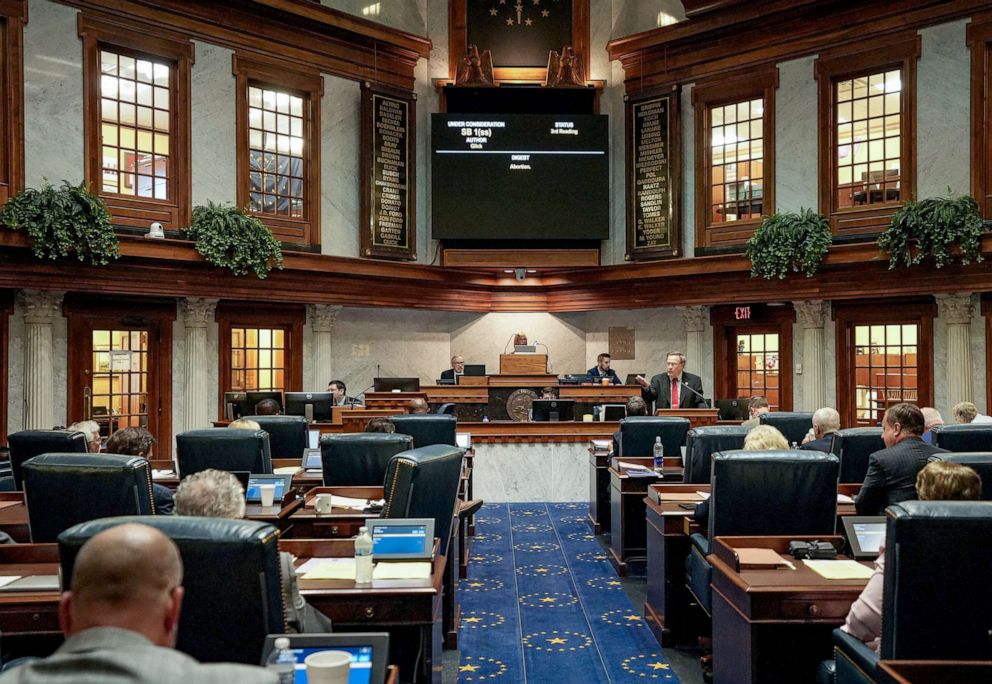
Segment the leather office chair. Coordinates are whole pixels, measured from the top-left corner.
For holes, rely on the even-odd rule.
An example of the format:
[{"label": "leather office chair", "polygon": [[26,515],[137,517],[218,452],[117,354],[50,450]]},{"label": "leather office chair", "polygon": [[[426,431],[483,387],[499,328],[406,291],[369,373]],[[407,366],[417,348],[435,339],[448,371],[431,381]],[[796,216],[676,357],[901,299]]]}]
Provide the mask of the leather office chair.
[{"label": "leather office chair", "polygon": [[690,424],[688,419],[679,417],[635,416],[621,419],[619,423],[620,438],[619,443],[621,457],[648,457],[652,455],[656,438],[661,437],[665,456],[681,456],[681,448],[686,439]]},{"label": "leather office chair", "polygon": [[449,403],[444,403],[438,406],[435,413],[441,415],[454,415],[456,407],[456,404],[448,402]]},{"label": "leather office chair", "polygon": [[183,562],[185,595],[180,615],[177,648],[202,662],[234,662],[258,665],[266,634],[285,632],[278,549],[278,531],[271,525],[255,521],[177,516],[138,516],[106,518],[77,525],[63,532],[58,539],[64,585],[70,588],[73,566],[80,547],[98,532],[123,523],[136,522],[157,528],[177,543]]},{"label": "leather office chair", "polygon": [[759,423],[776,427],[785,437],[790,444],[800,445],[812,426],[812,419],[813,413],[799,412],[768,412],[760,415]]},{"label": "leather office chair", "polygon": [[685,467],[683,482],[697,484],[709,483],[711,474],[711,458],[714,453],[725,451],[742,449],[749,428],[738,426],[710,426],[695,428],[688,431],[686,439],[686,448]]},{"label": "leather office chair", "polygon": [[10,461],[15,489],[22,489],[22,481],[21,466],[27,459],[46,453],[85,453],[87,449],[86,435],[81,432],[73,432],[61,430],[27,430],[8,435],[8,443],[10,450]]},{"label": "leather office chair", "polygon": [[253,415],[245,418],[257,422],[263,430],[269,434],[270,453],[272,458],[301,459],[304,451],[308,446],[308,425],[306,419],[301,416],[279,415]]},{"label": "leather office chair", "polygon": [[964,424],[942,425],[935,426],[931,432],[931,441],[933,445],[953,452],[992,452],[992,423],[982,423],[978,424]]},{"label": "leather office chair", "polygon": [[209,468],[228,471],[245,471],[254,474],[271,474],[272,470],[268,433],[262,430],[258,431],[223,428],[211,428],[185,432],[176,436],[177,450],[177,459],[180,477],[184,477]]},{"label": "leather office chair", "polygon": [[929,459],[957,463],[968,466],[977,472],[982,482],[982,500],[992,501],[992,452],[953,452],[933,454]]},{"label": "leather office chair", "polygon": [[439,540],[439,554],[446,554],[459,486],[464,450],[448,445],[437,444],[399,453],[390,459],[384,484],[385,503],[381,516],[385,518],[433,518],[435,522],[435,535]]},{"label": "leather office chair", "polygon": [[872,453],[886,448],[882,439],[882,427],[863,427],[840,430],[834,433],[830,451],[840,457],[840,483],[862,483],[867,473],[869,458]]},{"label": "leather office chair", "polygon": [[397,454],[413,449],[413,437],[403,434],[373,433],[346,433],[344,434],[323,435],[320,442],[323,482],[324,486],[383,486],[390,459]]},{"label": "leather office chair", "polygon": [[858,639],[838,629],[834,633],[837,684],[875,681],[878,660],[987,660],[989,656],[989,635],[992,631],[992,583],[988,583],[988,563],[981,560],[992,545],[992,508],[987,502],[944,501],[907,501],[887,507],[886,543],[881,644],[879,655]]},{"label": "leather office chair", "polygon": [[706,558],[710,551],[711,541],[718,536],[743,535],[803,535],[834,534],[836,517],[839,459],[834,455],[816,451],[794,450],[740,451],[717,452],[712,458],[711,493],[709,501],[708,536],[696,533],[691,536],[691,552],[687,562],[688,587],[706,613],[711,614],[711,594],[710,583],[712,568]]},{"label": "leather office chair", "polygon": [[412,414],[408,415],[398,415],[390,418],[395,427],[396,433],[413,436],[414,447],[419,448],[436,444],[456,446],[456,431],[457,421],[454,415],[422,414]]},{"label": "leather office chair", "polygon": [[110,516],[154,514],[150,463],[145,458],[110,454],[48,453],[31,458],[21,465],[32,543],[53,543],[62,531],[78,523]]}]

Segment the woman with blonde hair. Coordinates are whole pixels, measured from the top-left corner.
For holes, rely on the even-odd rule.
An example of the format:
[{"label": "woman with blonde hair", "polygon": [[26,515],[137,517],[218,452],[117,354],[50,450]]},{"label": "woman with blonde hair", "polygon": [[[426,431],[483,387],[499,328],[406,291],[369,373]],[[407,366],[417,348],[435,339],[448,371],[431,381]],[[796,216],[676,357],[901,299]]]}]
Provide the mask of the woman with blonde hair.
[{"label": "woman with blonde hair", "polygon": [[782,433],[775,427],[768,425],[760,425],[751,429],[747,434],[744,443],[744,450],[753,451],[775,449],[789,449],[790,445]]}]

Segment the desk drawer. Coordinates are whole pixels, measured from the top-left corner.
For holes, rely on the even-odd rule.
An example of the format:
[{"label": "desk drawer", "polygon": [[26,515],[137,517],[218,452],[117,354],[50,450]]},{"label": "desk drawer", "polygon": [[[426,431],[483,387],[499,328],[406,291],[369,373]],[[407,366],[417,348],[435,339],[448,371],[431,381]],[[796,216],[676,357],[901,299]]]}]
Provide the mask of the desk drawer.
[{"label": "desk drawer", "polygon": [[820,598],[810,598],[808,599],[797,599],[783,600],[779,602],[778,616],[783,620],[836,621],[843,622],[850,609],[852,600]]},{"label": "desk drawer", "polygon": [[395,600],[386,601],[354,599],[339,599],[324,601],[317,597],[307,596],[308,602],[327,616],[337,625],[366,625],[370,626],[396,624],[429,624],[432,620],[431,604],[429,600],[421,601],[408,601],[409,597],[399,597]]},{"label": "desk drawer", "polygon": [[50,606],[31,608],[6,609],[0,610],[0,631],[6,636],[17,634],[33,634],[51,632],[61,632],[59,624],[57,603]]}]

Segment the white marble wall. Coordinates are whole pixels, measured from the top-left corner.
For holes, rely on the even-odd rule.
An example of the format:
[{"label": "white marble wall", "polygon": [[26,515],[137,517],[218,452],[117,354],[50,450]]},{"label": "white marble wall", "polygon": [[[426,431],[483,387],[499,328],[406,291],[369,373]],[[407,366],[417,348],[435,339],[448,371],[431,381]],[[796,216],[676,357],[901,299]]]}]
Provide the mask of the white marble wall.
[{"label": "white marble wall", "polygon": [[[542,313],[505,314],[501,313],[492,313],[481,316],[465,317],[452,314],[451,345],[452,353],[461,353],[468,362],[485,363],[489,372],[498,372],[500,355],[515,333],[524,331],[530,343],[540,342],[548,347],[550,373],[572,373],[584,371],[588,366],[583,365],[586,357],[585,334],[582,328],[568,317]],[[542,347],[538,349],[542,354],[546,350]],[[441,368],[447,368],[451,364],[447,363]]]},{"label": "white marble wall", "polygon": [[[185,341],[186,330],[182,315],[182,306],[180,302],[177,317],[173,324],[172,392],[172,434],[174,435],[182,430],[186,391],[185,379],[186,347]],[[208,374],[207,387],[207,400],[208,414],[212,419],[218,417],[217,412],[219,392],[219,349],[218,324],[211,319],[206,326],[207,341],[206,354]]]},{"label": "white marble wall", "polygon": [[209,200],[219,204],[236,204],[237,197],[236,144],[236,81],[232,74],[232,50],[197,41],[195,45],[195,62],[191,70],[191,110],[194,114],[191,121],[191,149],[192,199],[193,206],[206,204]]},{"label": "white marble wall", "polygon": [[[971,361],[973,373],[973,401],[981,413],[988,414],[985,342],[985,321],[981,313],[980,297],[974,295],[972,318],[969,332],[971,343]],[[952,361],[948,359],[947,328],[945,319],[938,316],[934,321],[934,407],[939,410],[947,423],[953,422],[952,405],[948,397],[948,389],[945,381],[948,364]]]},{"label": "white marble wall", "polygon": [[501,502],[588,501],[589,487],[588,445],[583,443],[542,443],[538,444],[477,444],[473,466],[473,495],[488,502]]},{"label": "white marble wall", "polygon": [[[24,429],[25,408],[23,404],[25,375],[24,363],[27,357],[24,346],[26,340],[24,326],[24,307],[18,300],[9,321],[8,362],[8,415],[7,430],[8,434]],[[53,415],[56,424],[65,425],[72,421],[81,419],[81,416],[67,416],[67,327],[65,318],[59,316],[53,323],[52,329],[53,389],[54,404]]]},{"label": "white marble wall", "polygon": [[817,161],[818,157],[816,128],[817,114],[817,85],[813,77],[813,64],[815,55],[785,62],[779,64],[779,87],[776,92],[775,123],[775,184],[776,210],[782,212],[798,211],[802,208],[812,208],[818,211]]},{"label": "white marble wall", "polygon": [[[821,370],[825,397],[825,405],[831,407],[837,407],[836,380],[836,331],[835,324],[828,309],[824,319],[823,340],[824,345],[822,352],[823,366]],[[794,364],[792,369],[793,395],[793,405],[797,411],[810,411],[822,407],[813,407],[806,405],[803,393],[803,377],[795,374],[796,365],[802,364],[804,374],[816,371],[805,362],[803,344],[803,329],[798,319],[793,328],[793,352]]]},{"label": "white marble wall", "polygon": [[321,102],[321,250],[323,254],[358,258],[360,247],[359,225],[360,213],[359,145],[360,133],[360,86],[357,82],[326,74],[323,78],[325,92]]}]

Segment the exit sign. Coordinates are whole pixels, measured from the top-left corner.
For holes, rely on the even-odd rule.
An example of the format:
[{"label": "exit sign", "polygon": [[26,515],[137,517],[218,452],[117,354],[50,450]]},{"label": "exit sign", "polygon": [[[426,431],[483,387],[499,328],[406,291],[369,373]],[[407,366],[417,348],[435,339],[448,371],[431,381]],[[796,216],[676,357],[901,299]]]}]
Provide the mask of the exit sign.
[{"label": "exit sign", "polygon": [[739,307],[735,307],[734,315],[736,320],[751,320],[751,306],[741,306]]}]

